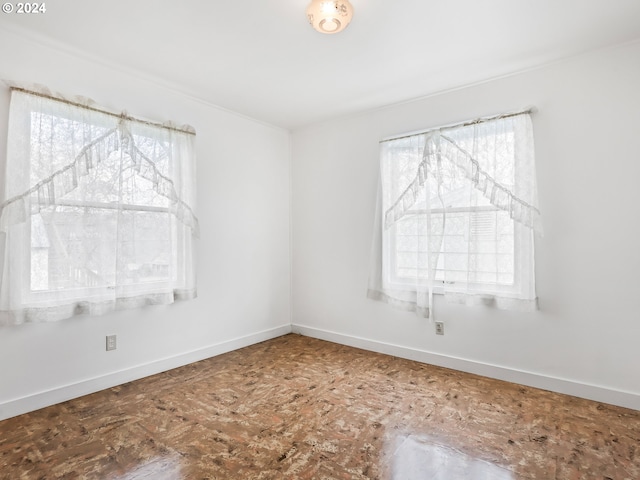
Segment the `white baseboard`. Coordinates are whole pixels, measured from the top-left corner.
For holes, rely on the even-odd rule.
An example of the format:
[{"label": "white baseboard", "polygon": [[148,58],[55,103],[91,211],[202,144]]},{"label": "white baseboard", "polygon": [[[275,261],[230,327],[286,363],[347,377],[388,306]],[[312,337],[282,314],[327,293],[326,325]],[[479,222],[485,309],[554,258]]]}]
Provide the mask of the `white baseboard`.
[{"label": "white baseboard", "polygon": [[291,333],[291,324],[281,326],[215,344],[210,346],[125,369],[60,387],[5,402],[0,404],[0,421],[9,418],[109,388],[195,362],[274,338]]},{"label": "white baseboard", "polygon": [[525,371],[503,367],[461,358],[448,356],[402,346],[297,324],[292,324],[292,332],[307,336],[367,350],[461,371],[542,389],[636,410],[640,410],[640,395],[630,392],[621,391],[595,385],[587,384]]},{"label": "white baseboard", "polygon": [[169,357],[104,375],[5,402],[0,404],[0,421],[9,418],[132,381],[274,338],[293,332],[307,336],[367,350],[390,355],[524,385],[633,409],[640,410],[640,395],[633,393],[538,374],[425,351],[297,324],[281,326],[222,342],[200,349]]}]

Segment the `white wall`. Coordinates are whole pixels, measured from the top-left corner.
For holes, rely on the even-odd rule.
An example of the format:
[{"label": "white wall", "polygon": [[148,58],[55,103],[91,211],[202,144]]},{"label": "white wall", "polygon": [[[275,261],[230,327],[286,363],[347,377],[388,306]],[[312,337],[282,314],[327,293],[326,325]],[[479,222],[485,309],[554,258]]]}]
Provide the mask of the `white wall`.
[{"label": "white wall", "polygon": [[[311,126],[293,132],[292,204],[293,208],[293,330],[310,335],[581,396],[640,409],[640,87],[640,43],[636,42],[561,62],[535,70],[411,102]],[[541,311],[525,314],[446,304],[440,296],[436,299],[436,313],[446,324],[446,336],[435,336],[433,326],[427,321],[365,298],[378,168],[378,140],[389,136],[516,109],[536,104],[539,110],[533,118],[537,157],[539,195],[545,231],[544,238],[537,240],[537,287]]]},{"label": "white wall", "polygon": [[[293,328],[307,334],[640,409],[640,316],[638,312],[640,257],[637,239],[640,229],[640,90],[640,43],[636,43],[584,56],[526,73],[416,101],[300,129],[293,134]],[[89,318],[80,317],[60,322],[0,328],[0,419],[284,333],[290,330],[289,231],[289,133],[197,101],[151,80],[12,32],[0,31],[0,78],[42,83],[62,92],[89,96],[102,105],[147,118],[189,123],[197,127],[199,211],[202,232],[199,244],[199,299],[191,302]],[[537,244],[537,275],[541,312],[520,314],[436,303],[438,317],[446,322],[446,336],[435,336],[431,323],[365,298],[377,176],[378,140],[387,136],[533,105],[540,109],[534,117],[540,199],[546,234]],[[0,85],[0,165],[4,160],[9,91]],[[118,351],[104,352],[104,336],[118,334]]]},{"label": "white wall", "polygon": [[[287,131],[260,123],[197,101],[152,81],[58,48],[52,48],[20,32],[0,31],[0,79],[41,83],[69,95],[84,95],[107,107],[118,110],[125,109],[132,115],[159,121],[170,120],[193,125],[197,129],[198,209],[202,235],[198,243],[198,299],[169,306],[121,312],[100,317],[79,317],[55,323],[0,327],[0,419],[75,396],[288,332],[290,328],[289,207],[290,136]],[[0,84],[0,165],[5,161],[9,90]],[[106,334],[118,334],[118,350],[105,352]]]}]

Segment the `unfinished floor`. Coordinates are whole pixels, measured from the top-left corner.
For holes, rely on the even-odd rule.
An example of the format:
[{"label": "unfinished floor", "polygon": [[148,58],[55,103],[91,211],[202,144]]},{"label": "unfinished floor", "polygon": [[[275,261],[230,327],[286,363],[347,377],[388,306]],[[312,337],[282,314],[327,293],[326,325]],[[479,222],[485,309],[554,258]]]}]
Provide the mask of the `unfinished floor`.
[{"label": "unfinished floor", "polygon": [[0,479],[361,479],[444,480],[587,479],[640,480],[640,412],[454,371],[296,335],[288,335],[21,416],[0,422]]}]

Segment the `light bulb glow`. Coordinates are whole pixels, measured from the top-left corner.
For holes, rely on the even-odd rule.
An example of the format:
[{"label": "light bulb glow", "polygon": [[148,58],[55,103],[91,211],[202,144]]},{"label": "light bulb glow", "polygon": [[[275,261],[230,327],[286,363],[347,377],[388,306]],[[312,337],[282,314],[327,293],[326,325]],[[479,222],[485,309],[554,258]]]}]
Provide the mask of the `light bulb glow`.
[{"label": "light bulb glow", "polygon": [[336,12],[337,10],[336,2],[332,1],[324,1],[326,2],[322,2],[321,9],[322,13],[325,14],[332,14]]},{"label": "light bulb glow", "polygon": [[348,26],[353,15],[353,8],[348,0],[337,0],[333,1],[321,0],[312,0],[307,9],[307,14],[310,24],[319,32],[327,34],[338,33]]}]

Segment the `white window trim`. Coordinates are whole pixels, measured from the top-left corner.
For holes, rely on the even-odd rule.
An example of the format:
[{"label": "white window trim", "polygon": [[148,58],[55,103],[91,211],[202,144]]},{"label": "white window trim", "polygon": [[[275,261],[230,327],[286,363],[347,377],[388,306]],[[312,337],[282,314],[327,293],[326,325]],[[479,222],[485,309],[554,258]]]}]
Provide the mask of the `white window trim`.
[{"label": "white window trim", "polygon": [[[429,315],[432,306],[431,294],[443,294],[452,299],[457,296],[463,303],[492,302],[499,308],[528,310],[537,306],[535,294],[533,231],[541,233],[541,227],[535,183],[535,165],[529,111],[524,111],[431,130],[425,133],[406,135],[383,141],[396,143],[381,149],[381,177],[371,268],[368,297]],[[427,211],[433,213],[444,212],[428,206],[428,202],[433,198],[428,192],[428,178],[454,178],[463,174],[491,205],[487,210],[507,211],[513,223],[513,284],[498,283],[501,273],[497,270],[496,283],[449,282],[441,279],[431,280],[424,278],[402,277],[397,275],[400,267],[396,264],[397,224],[406,216],[411,215],[413,205],[419,200],[422,204],[427,198]],[[491,164],[492,151],[478,150],[482,156],[474,157],[466,147],[470,139],[474,148],[495,148],[503,141],[513,142],[507,150],[514,159],[513,185],[501,184],[495,179],[510,178],[508,171],[492,170],[503,167],[499,162]],[[386,176],[394,174],[394,148],[398,148],[398,161],[404,157],[402,171],[397,171],[410,184],[406,187],[387,184]],[[415,174],[412,165],[404,163],[405,155],[410,155],[419,162]],[[476,142],[477,135],[492,132],[491,141]],[[448,213],[458,211],[471,212],[475,207],[464,207],[444,209]],[[440,170],[440,159],[455,170]],[[457,183],[451,183],[447,191],[455,192]],[[417,256],[429,254],[415,247]],[[484,123],[488,125],[476,130],[476,125]],[[424,149],[422,156],[416,159],[420,149]],[[423,228],[431,229],[426,220]],[[504,274],[512,275],[509,267]],[[517,117],[504,123],[500,123],[511,117]],[[411,269],[408,257],[407,270]],[[447,259],[438,255],[441,261]],[[475,274],[481,272],[469,270]]]},{"label": "white window trim", "polygon": [[[193,145],[193,130],[187,127],[181,129],[139,120],[97,109],[86,99],[71,100],[52,94],[47,90],[35,91],[12,87],[5,197],[0,204],[0,228],[5,238],[4,245],[0,245],[5,250],[0,279],[0,324],[14,324],[26,321],[57,320],[81,313],[104,313],[115,308],[131,308],[140,305],[172,302],[176,299],[196,298],[193,236],[198,236],[198,224],[194,213],[195,195],[195,161]],[[85,207],[91,209],[166,213],[171,222],[167,225],[171,248],[167,280],[162,279],[166,270],[152,270],[147,279],[135,277],[120,284],[54,287],[35,290],[31,281],[33,256],[31,244],[32,215],[44,210],[58,207]],[[168,206],[105,202],[64,198],[68,188],[68,172],[73,172],[73,189],[77,188],[76,178],[86,175],[87,170],[77,171],[80,166],[79,160],[85,149],[69,151],[69,160],[64,157],[62,164],[56,163],[52,175],[34,184],[31,175],[31,119],[34,112],[65,120],[82,128],[105,127],[107,133],[119,132],[119,140],[124,146],[128,140],[132,146],[130,160],[142,164],[143,172],[136,166],[136,174],[152,182],[153,189],[168,200]],[[150,145],[136,143],[145,136],[164,145],[164,158],[173,163],[154,164],[143,154]],[[86,141],[87,149],[106,134]],[[51,198],[40,201],[37,196],[48,191]],[[71,138],[90,138],[75,132]],[[166,173],[158,173],[165,167],[170,168]],[[179,266],[173,264],[177,257]]]}]

